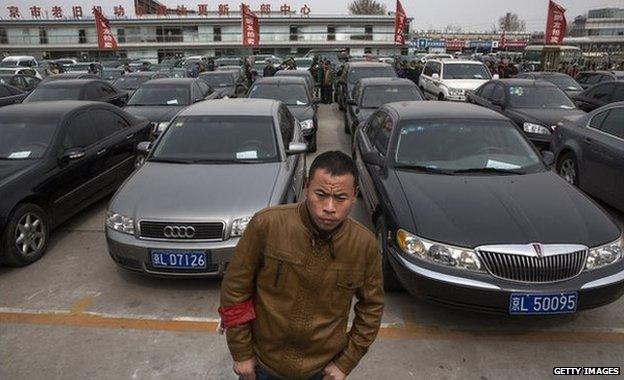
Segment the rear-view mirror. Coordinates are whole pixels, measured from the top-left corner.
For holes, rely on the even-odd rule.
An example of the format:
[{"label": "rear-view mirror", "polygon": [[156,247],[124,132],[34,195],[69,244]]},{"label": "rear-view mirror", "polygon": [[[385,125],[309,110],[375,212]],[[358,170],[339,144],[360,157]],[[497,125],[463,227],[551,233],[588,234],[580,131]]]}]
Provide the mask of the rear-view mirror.
[{"label": "rear-view mirror", "polygon": [[315,104],[316,105],[321,103],[321,99],[319,98],[314,98],[313,100],[313,104]]},{"label": "rear-view mirror", "polygon": [[367,164],[378,166],[382,167],[384,164],[384,160],[382,156],[379,153],[375,152],[366,152],[362,154],[362,160]]},{"label": "rear-view mirror", "polygon": [[137,151],[140,153],[144,154],[148,154],[151,148],[151,142],[149,141],[144,141],[137,144]]},{"label": "rear-view mirror", "polygon": [[439,74],[437,73],[433,73],[432,76],[433,79],[439,79]]},{"label": "rear-view mirror", "polygon": [[357,105],[356,101],[354,100],[356,99],[348,99],[347,102],[349,105],[353,105],[353,106]]},{"label": "rear-view mirror", "polygon": [[544,150],[546,151],[544,151],[541,152],[542,158],[544,162],[545,165],[550,167],[551,166],[553,165],[555,161],[555,157],[553,152]]},{"label": "rear-view mirror", "polygon": [[286,153],[289,155],[292,155],[304,153],[307,151],[307,143],[291,142],[289,145]]},{"label": "rear-view mirror", "polygon": [[492,78],[496,80],[499,79],[500,79],[500,78],[499,74],[494,74]]}]

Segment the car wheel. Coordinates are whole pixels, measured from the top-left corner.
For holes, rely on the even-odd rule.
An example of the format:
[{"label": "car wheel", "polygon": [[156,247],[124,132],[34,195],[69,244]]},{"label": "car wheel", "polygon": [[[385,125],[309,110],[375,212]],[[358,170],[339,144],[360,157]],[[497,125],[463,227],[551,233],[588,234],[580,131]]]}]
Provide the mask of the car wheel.
[{"label": "car wheel", "polygon": [[311,141],[310,142],[308,151],[312,153],[316,152],[317,150],[317,133],[315,132]]},{"label": "car wheel", "polygon": [[401,291],[404,289],[394,271],[389,260],[388,253],[384,250],[387,233],[384,221],[380,217],[376,224],[376,234],[378,246],[381,255],[383,283],[384,290],[388,292],[396,292]]},{"label": "car wheel", "polygon": [[134,165],[135,169],[137,169],[141,167],[145,162],[146,158],[144,155],[137,155],[135,158]]},{"label": "car wheel", "polygon": [[445,99],[443,94],[441,92],[438,96],[438,101],[444,101]]},{"label": "car wheel", "polygon": [[578,167],[575,157],[570,153],[565,153],[561,158],[558,163],[557,168],[557,173],[569,183],[575,186],[578,186],[578,176],[579,174]]},{"label": "car wheel", "polygon": [[36,205],[27,203],[19,206],[13,211],[10,217],[4,233],[3,243],[5,254],[5,263],[11,266],[24,266],[36,261],[41,258],[47,247],[49,235],[48,217],[43,209]]}]

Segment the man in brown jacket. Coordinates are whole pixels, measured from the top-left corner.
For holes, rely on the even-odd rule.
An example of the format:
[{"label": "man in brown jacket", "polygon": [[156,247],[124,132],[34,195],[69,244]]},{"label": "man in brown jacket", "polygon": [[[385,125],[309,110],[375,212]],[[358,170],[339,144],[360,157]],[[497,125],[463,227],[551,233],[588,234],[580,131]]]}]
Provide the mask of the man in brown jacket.
[{"label": "man in brown jacket", "polygon": [[[350,373],[365,354],[377,335],[383,310],[383,296],[380,257],[375,238],[365,227],[348,217],[357,196],[357,170],[351,158],[340,152],[327,152],[318,156],[312,164],[306,188],[306,199],[302,203],[268,208],[257,213],[250,222],[237,247],[222,284],[220,313],[226,332],[228,345],[234,361],[234,372],[245,380],[311,379],[342,380]],[[354,294],[357,299],[354,309],[355,315],[351,329],[347,333],[347,323]]]}]

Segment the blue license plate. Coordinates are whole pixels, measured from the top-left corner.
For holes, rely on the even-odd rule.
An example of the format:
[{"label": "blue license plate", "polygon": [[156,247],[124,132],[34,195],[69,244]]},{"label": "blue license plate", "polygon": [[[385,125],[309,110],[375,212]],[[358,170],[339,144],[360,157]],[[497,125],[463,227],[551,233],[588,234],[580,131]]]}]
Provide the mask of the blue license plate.
[{"label": "blue license plate", "polygon": [[578,297],[577,292],[565,292],[556,294],[523,294],[515,293],[510,295],[509,309],[509,313],[515,315],[538,314],[560,314],[573,313],[577,311]]},{"label": "blue license plate", "polygon": [[152,266],[156,268],[194,269],[205,269],[207,266],[207,257],[205,252],[172,251],[152,251],[151,256]]}]

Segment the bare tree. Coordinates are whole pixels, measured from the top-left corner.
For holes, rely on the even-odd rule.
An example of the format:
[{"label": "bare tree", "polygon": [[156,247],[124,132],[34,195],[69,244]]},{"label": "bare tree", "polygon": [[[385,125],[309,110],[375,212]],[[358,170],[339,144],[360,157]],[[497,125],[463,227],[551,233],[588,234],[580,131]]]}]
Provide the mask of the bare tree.
[{"label": "bare tree", "polygon": [[499,18],[499,26],[501,30],[509,32],[521,32],[526,30],[526,22],[519,17],[518,14],[512,13],[507,13],[506,15]]},{"label": "bare tree", "polygon": [[350,14],[357,15],[382,15],[386,14],[386,6],[374,0],[354,0],[349,4],[348,9]]},{"label": "bare tree", "polygon": [[444,28],[444,32],[447,33],[461,33],[463,32],[463,28],[461,26],[457,25],[449,24]]}]

